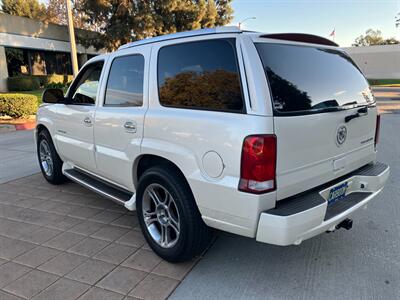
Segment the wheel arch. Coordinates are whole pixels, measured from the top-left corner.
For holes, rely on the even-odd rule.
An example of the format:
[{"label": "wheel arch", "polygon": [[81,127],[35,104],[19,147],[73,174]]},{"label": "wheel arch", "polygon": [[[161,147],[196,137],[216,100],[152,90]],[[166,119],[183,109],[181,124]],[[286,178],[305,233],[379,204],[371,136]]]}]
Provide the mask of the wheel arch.
[{"label": "wheel arch", "polygon": [[34,137],[35,139],[35,144],[37,143],[38,139],[40,133],[44,130],[48,131],[50,133],[49,129],[43,124],[40,123],[36,125]]},{"label": "wheel arch", "polygon": [[186,184],[194,198],[196,206],[198,207],[198,199],[196,199],[195,192],[191,186],[190,181],[185,173],[185,170],[171,159],[168,158],[161,155],[147,153],[149,154],[143,154],[136,159],[133,166],[133,178],[135,189],[137,191],[139,179],[141,175],[143,175],[146,170],[154,166],[165,166],[174,169],[181,177],[184,183]]},{"label": "wheel arch", "polygon": [[169,159],[159,155],[151,154],[141,154],[135,161],[133,167],[133,174],[134,184],[136,188],[137,186],[140,178],[147,169],[154,166],[167,166],[172,168],[176,170],[181,176],[185,178],[185,179],[187,183],[187,180],[183,172],[178,165]]},{"label": "wheel arch", "polygon": [[38,135],[41,131],[45,130],[49,131],[47,127],[44,125],[40,123],[38,125],[37,123],[36,130],[36,135]]},{"label": "wheel arch", "polygon": [[37,141],[38,135],[42,130],[47,130],[49,133],[52,139],[53,139],[54,133],[54,121],[48,117],[39,115],[37,117],[37,122],[34,136],[36,141]]},{"label": "wheel arch", "polygon": [[40,122],[38,121],[36,126],[34,136],[35,144],[37,144],[40,132],[44,131],[44,130],[48,132],[55,148],[57,153],[59,153],[58,145],[57,144],[55,139],[53,129],[52,131],[53,126],[53,122],[52,122],[45,120],[41,120]]}]

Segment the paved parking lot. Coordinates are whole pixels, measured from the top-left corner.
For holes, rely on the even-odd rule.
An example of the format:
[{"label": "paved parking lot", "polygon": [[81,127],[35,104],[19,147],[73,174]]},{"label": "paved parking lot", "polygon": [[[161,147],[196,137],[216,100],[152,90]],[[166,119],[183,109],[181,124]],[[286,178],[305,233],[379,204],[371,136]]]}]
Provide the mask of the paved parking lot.
[{"label": "paved parking lot", "polygon": [[343,230],[311,239],[298,246],[282,248],[258,243],[253,240],[219,232],[216,242],[195,267],[195,262],[173,265],[162,261],[149,250],[139,229],[135,214],[72,183],[59,186],[52,186],[45,182],[40,174],[22,177],[38,172],[32,132],[28,131],[0,134],[0,299],[124,299],[146,298],[162,300],[172,293],[171,299],[213,299],[218,298],[241,299],[249,298],[256,299],[337,299],[341,298],[400,299],[400,221],[399,217],[400,211],[400,139],[397,132],[400,127],[399,104],[393,101],[386,103],[391,106],[383,117],[379,159],[391,165],[391,179],[379,198],[354,216],[354,228],[348,232]]},{"label": "paved parking lot", "polygon": [[173,265],[163,261],[149,249],[139,229],[136,215],[115,204],[88,191],[73,183],[57,186],[53,186],[45,182],[41,175],[38,174],[0,185],[0,299],[58,299],[62,300],[73,299],[124,299],[144,298],[153,299],[164,299],[171,293],[192,267],[194,262]]}]

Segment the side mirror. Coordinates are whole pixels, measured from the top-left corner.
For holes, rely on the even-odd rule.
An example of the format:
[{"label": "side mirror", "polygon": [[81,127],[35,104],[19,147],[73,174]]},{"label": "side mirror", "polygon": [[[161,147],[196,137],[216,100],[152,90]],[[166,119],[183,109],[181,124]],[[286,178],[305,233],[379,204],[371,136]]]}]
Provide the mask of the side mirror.
[{"label": "side mirror", "polygon": [[63,91],[61,89],[53,88],[49,88],[44,91],[42,95],[42,102],[45,103],[64,103],[65,101],[65,99]]}]

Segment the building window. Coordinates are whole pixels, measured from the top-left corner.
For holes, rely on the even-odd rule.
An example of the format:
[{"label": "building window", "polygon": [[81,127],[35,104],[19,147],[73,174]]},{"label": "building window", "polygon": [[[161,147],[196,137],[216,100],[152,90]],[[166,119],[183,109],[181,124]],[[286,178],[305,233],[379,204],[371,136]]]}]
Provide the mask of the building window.
[{"label": "building window", "polygon": [[31,69],[31,75],[46,75],[46,64],[44,56],[44,53],[41,51],[29,51],[29,57]]},{"label": "building window", "polygon": [[6,52],[7,64],[9,76],[28,75],[48,75],[52,74],[67,75],[72,74],[72,65],[70,55],[69,53],[52,51],[47,51],[13,48],[6,48]]},{"label": "building window", "polygon": [[6,58],[9,76],[17,76],[23,74],[30,74],[28,58],[28,54],[26,50],[13,48],[5,48]]},{"label": "building window", "polygon": [[56,53],[56,56],[57,68],[55,73],[58,74],[64,74],[62,75],[72,74],[72,67],[71,58],[69,53]]}]

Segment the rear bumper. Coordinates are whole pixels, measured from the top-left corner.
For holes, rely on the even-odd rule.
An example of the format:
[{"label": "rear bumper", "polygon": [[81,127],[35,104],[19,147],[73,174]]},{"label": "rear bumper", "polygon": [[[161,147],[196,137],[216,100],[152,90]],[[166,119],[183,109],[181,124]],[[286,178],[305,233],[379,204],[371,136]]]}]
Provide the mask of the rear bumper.
[{"label": "rear bumper", "polygon": [[[284,246],[294,244],[300,244],[302,241],[329,230],[334,230],[337,224],[347,218],[355,211],[365,205],[377,195],[383,188],[389,176],[390,172],[389,166],[379,162],[372,165],[365,166],[345,176],[311,191],[278,202],[275,208],[262,212],[260,216],[256,237],[257,241]],[[333,204],[328,206],[327,200],[330,189],[346,181],[350,184],[345,198]]]}]

